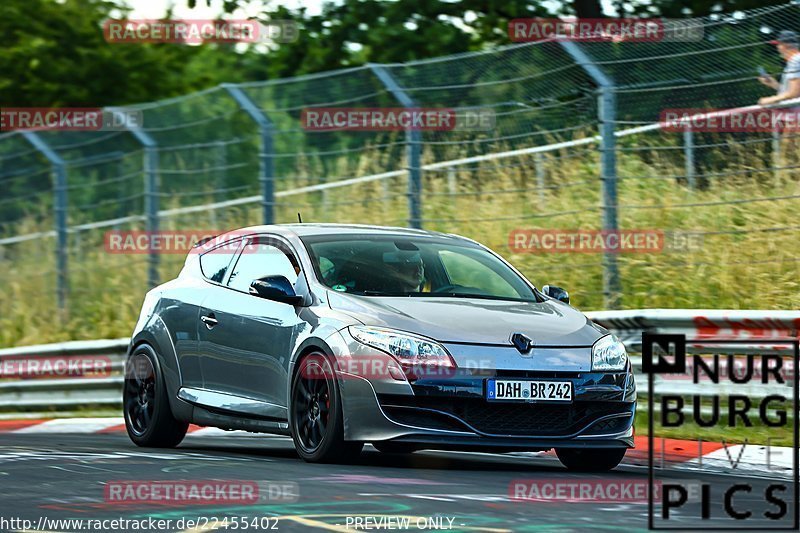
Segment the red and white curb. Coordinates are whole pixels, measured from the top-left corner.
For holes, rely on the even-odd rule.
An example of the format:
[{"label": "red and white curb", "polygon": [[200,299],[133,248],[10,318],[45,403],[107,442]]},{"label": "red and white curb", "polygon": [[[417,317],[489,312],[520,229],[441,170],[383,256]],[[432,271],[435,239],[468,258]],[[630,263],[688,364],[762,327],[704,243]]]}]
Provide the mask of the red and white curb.
[{"label": "red and white curb", "polygon": [[[657,468],[664,464],[667,468],[677,468],[700,471],[766,475],[772,477],[791,477],[793,470],[794,450],[790,447],[767,446],[755,444],[728,444],[714,442],[655,438],[654,443],[654,462]],[[102,418],[80,418],[37,420],[0,420],[0,434],[125,434],[124,420],[120,417]],[[216,428],[190,425],[187,437],[239,437],[288,439],[288,437],[251,433],[243,431],[227,431]],[[649,459],[647,436],[636,436],[635,447],[627,452],[625,464],[646,465]],[[525,452],[510,454],[517,457],[547,457],[555,455],[551,452]]]}]

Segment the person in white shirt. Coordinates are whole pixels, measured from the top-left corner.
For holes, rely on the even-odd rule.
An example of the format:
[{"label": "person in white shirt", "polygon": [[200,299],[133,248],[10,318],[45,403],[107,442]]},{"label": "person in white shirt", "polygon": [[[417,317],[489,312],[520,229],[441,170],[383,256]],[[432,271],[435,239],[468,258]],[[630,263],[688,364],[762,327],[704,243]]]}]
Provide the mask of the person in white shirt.
[{"label": "person in white shirt", "polygon": [[[784,30],[780,32],[775,40],[770,41],[776,48],[786,63],[780,82],[771,76],[759,76],[759,82],[777,91],[777,95],[760,98],[757,103],[762,106],[770,106],[786,101],[800,98],[800,39],[795,31]],[[781,132],[782,139],[779,153],[776,159],[777,166],[781,169],[777,175],[781,180],[783,176],[793,176],[797,177],[800,172],[800,133],[797,122],[792,122],[793,126],[785,126]],[[800,104],[793,109],[783,108],[779,112],[789,113],[795,116],[800,116]]]},{"label": "person in white shirt", "polygon": [[776,39],[769,42],[776,46],[778,51],[786,62],[786,66],[781,77],[780,82],[771,76],[762,76],[758,78],[760,82],[778,91],[776,95],[759,99],[758,103],[763,106],[770,105],[800,97],[800,40],[795,32],[786,30],[781,32]]}]

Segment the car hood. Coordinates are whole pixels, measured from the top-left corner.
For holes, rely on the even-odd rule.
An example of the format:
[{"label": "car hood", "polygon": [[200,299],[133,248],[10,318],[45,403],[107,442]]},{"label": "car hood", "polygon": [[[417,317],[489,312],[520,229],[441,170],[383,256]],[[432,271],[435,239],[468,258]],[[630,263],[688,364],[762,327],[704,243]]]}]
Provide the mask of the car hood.
[{"label": "car hood", "polygon": [[607,332],[594,324],[581,313],[568,305],[554,300],[539,303],[460,298],[410,297],[381,297],[348,295],[330,291],[329,302],[332,309],[345,313],[366,325],[386,327],[410,332],[429,337],[443,343],[456,343],[510,345],[513,333],[521,333],[532,339],[537,347],[588,347]]}]

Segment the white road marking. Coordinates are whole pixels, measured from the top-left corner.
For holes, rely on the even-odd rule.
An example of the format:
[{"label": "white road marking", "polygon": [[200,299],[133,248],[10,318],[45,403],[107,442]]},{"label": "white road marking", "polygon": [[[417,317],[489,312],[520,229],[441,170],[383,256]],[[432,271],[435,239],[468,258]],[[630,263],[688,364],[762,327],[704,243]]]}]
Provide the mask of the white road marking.
[{"label": "white road marking", "polygon": [[455,502],[455,499],[439,496],[434,496],[418,494],[408,494],[407,496],[411,498],[418,499],[432,500],[436,501]]},{"label": "white road marking", "polygon": [[56,419],[48,420],[38,424],[15,430],[12,433],[21,434],[48,433],[96,433],[125,422],[121,418],[113,417],[108,418],[90,418],[68,419]]}]

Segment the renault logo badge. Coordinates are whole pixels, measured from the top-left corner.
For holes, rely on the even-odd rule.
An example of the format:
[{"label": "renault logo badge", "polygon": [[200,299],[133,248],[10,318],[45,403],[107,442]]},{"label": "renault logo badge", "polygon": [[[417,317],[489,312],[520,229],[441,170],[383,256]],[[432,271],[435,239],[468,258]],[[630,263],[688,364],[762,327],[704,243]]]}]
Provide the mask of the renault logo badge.
[{"label": "renault logo badge", "polygon": [[534,341],[525,335],[521,333],[515,333],[511,336],[511,340],[513,344],[522,355],[528,355],[534,347]]}]

